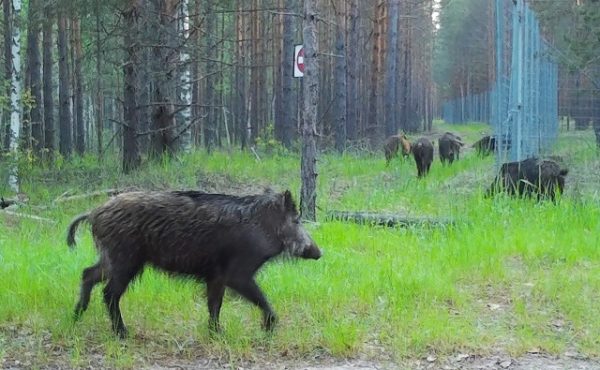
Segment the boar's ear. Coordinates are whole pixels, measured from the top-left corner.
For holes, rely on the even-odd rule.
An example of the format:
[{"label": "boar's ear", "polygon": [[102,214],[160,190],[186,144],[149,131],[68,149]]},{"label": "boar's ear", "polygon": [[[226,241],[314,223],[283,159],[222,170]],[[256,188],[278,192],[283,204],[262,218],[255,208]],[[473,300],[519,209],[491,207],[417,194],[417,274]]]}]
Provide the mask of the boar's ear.
[{"label": "boar's ear", "polygon": [[296,205],[289,190],[287,190],[283,193],[284,199],[284,209],[287,211],[296,212]]}]

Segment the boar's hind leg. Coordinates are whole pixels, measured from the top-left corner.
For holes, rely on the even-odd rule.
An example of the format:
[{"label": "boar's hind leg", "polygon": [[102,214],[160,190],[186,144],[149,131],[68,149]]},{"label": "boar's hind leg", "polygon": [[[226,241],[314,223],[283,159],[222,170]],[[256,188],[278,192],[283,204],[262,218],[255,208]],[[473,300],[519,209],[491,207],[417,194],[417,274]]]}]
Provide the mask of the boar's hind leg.
[{"label": "boar's hind leg", "polygon": [[102,261],[100,261],[92,266],[84,269],[82,276],[82,281],[80,291],[80,297],[79,301],[76,306],[74,314],[75,320],[79,319],[81,315],[88,307],[91,292],[94,286],[98,283],[104,280],[105,276],[102,267]]},{"label": "boar's hind leg", "polygon": [[219,317],[221,307],[224,294],[225,286],[224,282],[222,278],[215,278],[207,281],[207,296],[209,315],[209,331],[215,333],[220,332]]},{"label": "boar's hind leg", "polygon": [[252,277],[245,279],[237,279],[228,281],[227,285],[251,302],[260,308],[263,312],[263,321],[264,329],[268,331],[272,331],[277,319],[266,298],[254,279]]},{"label": "boar's hind leg", "polygon": [[104,289],[104,300],[109,312],[114,332],[120,337],[123,338],[128,334],[122,318],[119,302],[129,283],[141,270],[142,265],[136,266],[127,266],[121,265],[116,269],[111,269],[108,282]]}]

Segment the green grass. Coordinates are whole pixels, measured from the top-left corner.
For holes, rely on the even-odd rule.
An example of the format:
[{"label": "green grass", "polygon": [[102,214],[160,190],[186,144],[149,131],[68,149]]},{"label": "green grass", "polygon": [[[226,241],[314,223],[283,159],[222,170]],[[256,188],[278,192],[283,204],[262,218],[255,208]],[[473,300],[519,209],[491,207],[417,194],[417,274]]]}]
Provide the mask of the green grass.
[{"label": "green grass", "polygon": [[[231,293],[226,296],[221,316],[224,332],[220,338],[209,338],[204,287],[191,281],[169,278],[149,268],[122,299],[122,311],[132,337],[122,342],[112,336],[99,287],[94,291],[90,307],[79,323],[73,323],[71,315],[78,293],[81,271],[96,260],[88,227],[78,233],[78,247],[71,252],[64,243],[66,226],[75,215],[104,202],[106,196],[56,204],[52,200],[64,193],[83,193],[98,189],[131,186],[150,189],[199,187],[216,191],[260,191],[266,185],[299,193],[299,157],[262,155],[260,162],[251,154],[234,151],[207,155],[201,152],[181,156],[178,160],[151,165],[128,177],[117,173],[117,159],[98,164],[91,158],[76,159],[58,170],[31,167],[22,182],[31,202],[18,211],[57,220],[54,224],[0,215],[0,357],[28,362],[32,368],[54,363],[83,367],[99,355],[104,366],[130,368],[171,358],[189,360],[206,357],[235,361],[308,358],[315,355],[379,357],[381,353],[391,354],[396,359],[420,356],[427,353],[449,354],[460,351],[483,354],[500,350],[518,354],[534,349],[556,354],[572,348],[592,357],[600,357],[600,241],[600,206],[584,192],[567,192],[557,205],[502,197],[484,199],[482,194],[493,176],[493,158],[481,159],[469,152],[451,167],[442,167],[436,158],[429,177],[417,182],[413,160],[397,160],[387,169],[381,155],[325,155],[319,159],[318,197],[319,223],[307,226],[325,254],[320,261],[276,260],[259,272],[258,280],[281,320],[272,337],[260,331],[260,311]],[[456,223],[452,226],[433,228],[396,228],[370,227],[324,220],[326,211],[337,209],[451,217]],[[562,142],[557,148],[572,160],[598,165],[591,145],[570,147]],[[438,126],[437,131],[453,130],[474,142],[485,126]],[[569,175],[578,178],[576,166]]]}]

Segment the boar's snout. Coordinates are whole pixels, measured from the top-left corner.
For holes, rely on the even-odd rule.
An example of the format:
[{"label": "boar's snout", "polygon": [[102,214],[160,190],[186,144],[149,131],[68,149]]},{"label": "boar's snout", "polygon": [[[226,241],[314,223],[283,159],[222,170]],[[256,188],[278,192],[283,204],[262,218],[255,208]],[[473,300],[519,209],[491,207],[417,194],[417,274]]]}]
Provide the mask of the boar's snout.
[{"label": "boar's snout", "polygon": [[301,258],[308,259],[313,259],[317,260],[322,256],[322,252],[321,251],[315,243],[312,243],[309,247],[305,248],[301,256]]}]

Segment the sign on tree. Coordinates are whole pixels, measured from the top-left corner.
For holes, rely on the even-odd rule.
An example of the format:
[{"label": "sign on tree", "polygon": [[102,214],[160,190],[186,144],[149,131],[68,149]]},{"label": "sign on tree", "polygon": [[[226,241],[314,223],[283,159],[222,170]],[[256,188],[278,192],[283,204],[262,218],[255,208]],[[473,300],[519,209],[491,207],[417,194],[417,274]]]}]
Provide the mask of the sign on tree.
[{"label": "sign on tree", "polygon": [[303,77],[304,73],[304,50],[303,45],[295,45],[294,58],[294,72],[293,76],[297,78],[299,77]]}]

